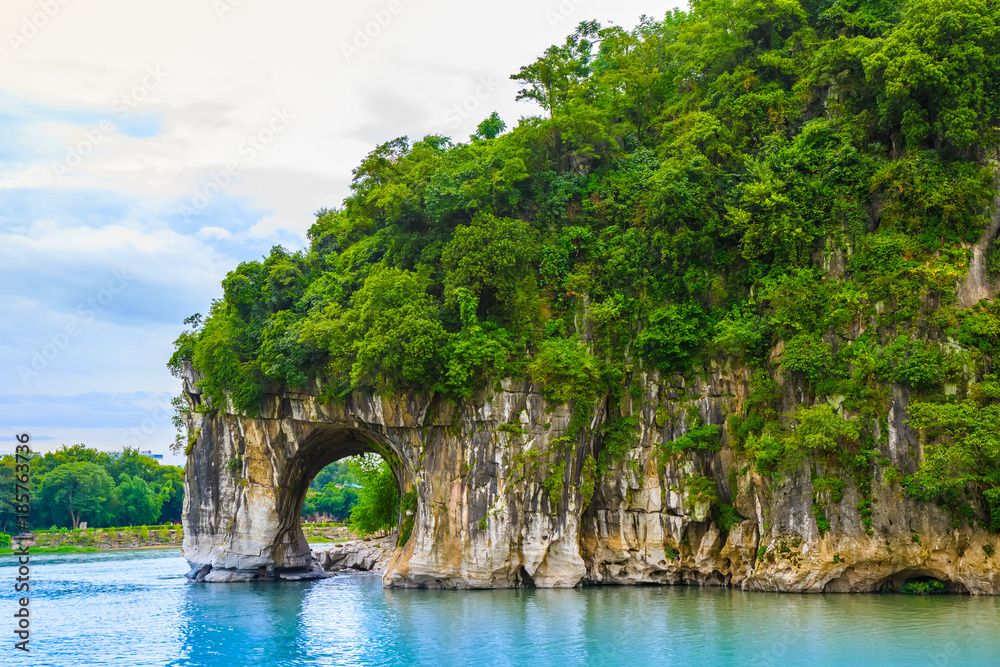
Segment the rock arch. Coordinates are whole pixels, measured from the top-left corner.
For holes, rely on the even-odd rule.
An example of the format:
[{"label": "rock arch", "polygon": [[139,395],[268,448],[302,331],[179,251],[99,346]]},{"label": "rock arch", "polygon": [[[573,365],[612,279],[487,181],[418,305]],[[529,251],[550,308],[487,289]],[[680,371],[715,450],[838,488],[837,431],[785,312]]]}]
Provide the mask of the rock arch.
[{"label": "rock arch", "polygon": [[263,416],[251,418],[220,412],[196,415],[185,478],[184,535],[183,553],[193,568],[189,576],[210,581],[232,581],[275,578],[296,579],[320,576],[300,525],[301,506],[312,478],[326,465],[346,457],[374,451],[388,461],[403,493],[414,487],[414,473],[410,462],[412,455],[398,437],[392,437],[377,423],[368,423],[345,414],[322,415],[302,413],[305,401],[273,397]]},{"label": "rock arch", "polygon": [[579,585],[586,572],[580,549],[580,495],[574,479],[579,476],[584,449],[559,471],[569,483],[557,502],[544,484],[549,474],[543,467],[522,465],[516,454],[525,447],[546,450],[549,440],[563,435],[571,415],[566,406],[550,406],[525,383],[507,383],[506,388],[459,409],[453,403],[427,395],[385,397],[370,393],[356,393],[339,402],[322,401],[318,391],[277,390],[264,396],[261,413],[254,418],[208,408],[197,386],[198,376],[188,364],[183,388],[193,409],[187,418],[191,440],[185,477],[184,538],[183,551],[195,580],[226,581],[317,576],[313,560],[297,520],[307,485],[321,468],[338,458],[376,450],[390,462],[402,490],[417,492],[417,506],[411,538],[394,553],[384,580],[387,585],[406,587],[478,588],[534,585],[546,587]]},{"label": "rock arch", "polygon": [[[402,490],[416,492],[417,504],[410,537],[392,556],[383,580],[388,586],[460,588],[570,587],[582,584],[684,583],[794,592],[871,591],[888,576],[919,570],[975,594],[1000,592],[1000,568],[994,560],[1000,539],[975,525],[953,530],[949,513],[939,507],[906,499],[889,483],[873,485],[873,532],[866,532],[857,515],[858,494],[848,479],[842,503],[829,511],[839,526],[823,534],[816,527],[808,465],[777,485],[768,485],[739,461],[726,438],[728,416],[741,414],[748,374],[744,368],[718,369],[693,380],[650,373],[634,377],[635,388],[616,403],[607,400],[581,407],[589,422],[571,429],[572,408],[550,402],[527,380],[510,380],[459,405],[432,394],[387,396],[358,392],[335,402],[322,399],[322,388],[268,388],[258,417],[246,417],[203,401],[194,370],[187,365],[183,390],[192,409],[187,421],[191,439],[185,476],[184,551],[194,579],[222,581],[315,576],[314,562],[298,523],[301,500],[312,477],[331,460],[373,450],[389,459]],[[729,502],[742,520],[724,529],[686,496],[685,478],[698,471],[716,478],[720,502]],[[721,451],[664,457],[662,445],[690,430],[695,412],[701,422],[723,426]],[[627,416],[637,427],[622,460],[602,459],[604,424]],[[890,429],[884,455],[905,457],[908,448],[901,431]]]},{"label": "rock arch", "polygon": [[283,463],[283,471],[276,487],[280,491],[275,497],[275,510],[279,519],[279,530],[274,540],[278,546],[274,557],[275,562],[287,563],[286,567],[308,567],[311,562],[311,553],[302,531],[299,519],[301,508],[311,481],[326,466],[343,458],[368,453],[377,453],[389,463],[401,492],[405,493],[413,488],[413,473],[405,463],[399,448],[385,436],[354,424],[332,424],[318,423],[302,429],[305,434],[296,451]]}]

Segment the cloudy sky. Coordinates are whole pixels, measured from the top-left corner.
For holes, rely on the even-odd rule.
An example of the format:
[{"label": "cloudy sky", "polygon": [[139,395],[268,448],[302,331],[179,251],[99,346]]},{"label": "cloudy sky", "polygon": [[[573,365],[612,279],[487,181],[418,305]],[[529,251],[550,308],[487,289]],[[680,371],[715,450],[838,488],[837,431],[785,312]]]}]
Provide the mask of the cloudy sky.
[{"label": "cloudy sky", "polygon": [[375,145],[396,137],[443,134],[462,141],[495,109],[509,125],[539,109],[513,99],[519,86],[508,77],[589,18],[632,28],[643,13],[658,18],[678,3],[661,0],[509,0],[505,2],[420,0],[4,0],[0,15],[0,353],[0,452],[12,451],[14,433],[29,432],[38,450],[81,442],[110,451],[128,444],[166,454],[174,432],[164,406],[180,387],[164,366],[186,315],[207,311],[224,275],[242,261],[257,259],[276,244],[299,249],[316,210],[339,205],[347,193],[351,170]]}]

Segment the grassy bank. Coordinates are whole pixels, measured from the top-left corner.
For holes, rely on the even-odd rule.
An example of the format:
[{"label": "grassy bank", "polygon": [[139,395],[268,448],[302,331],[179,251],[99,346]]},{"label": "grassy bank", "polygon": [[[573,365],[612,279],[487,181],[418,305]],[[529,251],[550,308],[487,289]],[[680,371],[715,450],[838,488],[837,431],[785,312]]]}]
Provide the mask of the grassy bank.
[{"label": "grassy bank", "polygon": [[318,523],[314,524],[302,524],[303,533],[308,541],[312,543],[331,543],[342,542],[351,539],[355,536],[352,530],[347,526],[341,523]]},{"label": "grassy bank", "polygon": [[[181,524],[161,526],[141,526],[77,529],[53,529],[33,531],[34,540],[28,542],[32,552],[56,553],[75,553],[117,550],[181,547],[183,539],[183,530]],[[309,542],[337,542],[352,538],[354,534],[341,523],[302,524],[303,533]],[[13,549],[9,547],[0,547],[0,554],[11,554]]]},{"label": "grassy bank", "polygon": [[180,547],[183,539],[183,530],[181,524],[157,526],[137,526],[84,529],[70,529],[66,528],[32,531],[33,538],[27,542],[33,551],[44,551],[52,553],[62,553],[104,550],[167,547]]},{"label": "grassy bank", "polygon": [[[37,553],[52,554],[98,552],[103,550],[96,547],[31,547],[30,553],[38,554]],[[11,548],[0,548],[0,555],[6,555],[11,554],[15,551]]]}]

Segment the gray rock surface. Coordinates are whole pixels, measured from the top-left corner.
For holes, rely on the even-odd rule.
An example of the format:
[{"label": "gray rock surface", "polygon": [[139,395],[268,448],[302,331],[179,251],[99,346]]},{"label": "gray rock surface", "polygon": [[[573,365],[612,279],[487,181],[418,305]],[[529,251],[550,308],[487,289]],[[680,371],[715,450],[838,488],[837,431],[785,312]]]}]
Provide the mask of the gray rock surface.
[{"label": "gray rock surface", "polygon": [[[324,567],[383,568],[386,586],[451,588],[570,587],[584,583],[729,585],[750,590],[798,592],[861,592],[899,585],[914,577],[936,577],[957,591],[985,594],[1000,593],[999,538],[966,521],[954,529],[950,513],[935,505],[910,500],[898,484],[877,472],[871,484],[872,513],[870,535],[856,506],[863,497],[848,474],[842,499],[825,507],[831,529],[820,533],[813,511],[813,488],[809,461],[779,481],[760,478],[730,445],[730,418],[742,414],[749,372],[737,366],[711,366],[692,379],[651,374],[634,378],[643,391],[634,398],[626,395],[615,416],[604,399],[594,405],[587,428],[569,438],[570,408],[549,402],[528,382],[504,381],[502,389],[475,397],[459,406],[432,396],[355,394],[335,405],[317,399],[323,388],[270,388],[260,417],[250,418],[226,410],[192,414],[188,429],[198,435],[189,454],[185,481],[184,554],[196,572],[210,565],[205,581],[243,581],[252,573],[312,568],[314,560],[297,518],[309,482],[328,462],[374,450],[388,458],[403,491],[415,491],[419,502],[406,545],[379,557],[365,547],[334,546],[319,557]],[[906,423],[907,394],[897,387],[878,452],[905,472],[916,468],[917,441]],[[600,458],[602,425],[617,415],[636,417],[638,431],[623,461],[597,473],[587,463]],[[685,490],[686,480],[695,473],[714,477],[720,500],[733,506],[743,519],[724,532]],[[722,450],[666,456],[658,446],[692,429],[696,414],[703,423],[722,425]],[[204,407],[193,376],[184,384],[191,404]],[[784,408],[796,404],[802,392],[784,387]]]},{"label": "gray rock surface", "polygon": [[395,535],[381,540],[356,540],[338,544],[324,550],[313,553],[323,570],[332,571],[352,570],[384,574],[388,564],[394,555],[396,542]]}]

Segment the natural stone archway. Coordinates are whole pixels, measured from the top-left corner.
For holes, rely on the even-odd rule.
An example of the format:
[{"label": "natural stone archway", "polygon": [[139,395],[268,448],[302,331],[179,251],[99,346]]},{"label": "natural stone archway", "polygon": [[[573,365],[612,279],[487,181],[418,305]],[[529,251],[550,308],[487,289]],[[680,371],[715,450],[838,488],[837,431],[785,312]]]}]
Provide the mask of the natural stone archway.
[{"label": "natural stone archway", "polygon": [[[318,574],[297,520],[307,485],[323,466],[341,457],[375,450],[389,461],[402,491],[416,490],[417,506],[411,538],[394,554],[385,577],[386,585],[458,588],[514,586],[529,581],[538,586],[577,586],[586,572],[579,548],[579,492],[571,486],[556,505],[543,485],[549,471],[519,462],[515,452],[525,445],[524,425],[533,420],[537,430],[545,418],[549,434],[564,433],[571,413],[559,405],[547,415],[542,397],[524,387],[511,386],[468,413],[460,414],[452,403],[418,395],[390,398],[358,393],[337,404],[322,402],[315,394],[286,392],[265,395],[261,415],[253,418],[205,409],[194,370],[187,366],[184,391],[195,410],[188,419],[192,437],[185,479],[184,554],[192,567],[190,576],[210,581],[235,581],[262,578],[300,578]],[[583,460],[583,451],[564,476],[576,475]]]},{"label": "natural stone archway", "polygon": [[291,403],[287,399],[271,406],[275,417],[251,419],[223,413],[201,415],[195,428],[196,437],[188,457],[185,485],[190,498],[185,497],[184,516],[185,533],[184,554],[192,566],[191,576],[217,582],[271,578],[297,579],[321,576],[300,526],[300,511],[311,480],[328,464],[347,457],[372,452],[387,460],[403,493],[413,488],[413,473],[406,461],[407,455],[395,441],[355,420],[316,421],[291,412]]},{"label": "natural stone archway", "polygon": [[[312,477],[327,463],[345,456],[375,450],[389,460],[403,491],[416,491],[417,505],[410,539],[391,556],[383,581],[387,586],[456,588],[569,587],[581,584],[671,584],[726,585],[751,590],[802,592],[867,592],[901,572],[930,572],[953,589],[979,594],[1000,593],[1000,567],[992,556],[1000,550],[1000,538],[973,524],[953,530],[951,514],[937,505],[909,500],[891,480],[873,479],[871,529],[859,515],[860,492],[848,477],[841,500],[827,504],[828,531],[819,531],[813,511],[814,494],[808,462],[779,479],[763,479],[741,461],[731,446],[729,417],[742,413],[749,370],[714,367],[692,380],[648,374],[632,378],[638,390],[624,395],[614,408],[609,400],[581,408],[592,416],[582,427],[570,430],[571,408],[550,402],[528,381],[508,381],[459,405],[435,396],[356,393],[337,403],[321,400],[321,388],[275,388],[265,394],[260,416],[251,418],[205,407],[193,370],[188,365],[184,393],[194,409],[187,421],[192,438],[185,477],[184,554],[193,567],[190,576],[208,581],[237,581],[258,578],[299,578],[319,575],[298,524],[301,500]],[[905,398],[903,394],[885,424],[887,435],[878,452],[901,469],[912,469],[915,441],[905,422]],[[720,528],[706,509],[687,497],[686,482],[694,473],[715,479],[719,501],[732,506],[744,520]],[[721,425],[720,449],[667,455],[660,446],[683,435],[699,423]],[[637,426],[623,459],[601,465],[605,423],[625,417]]]},{"label": "natural stone archway", "polygon": [[293,455],[284,462],[282,477],[277,487],[283,491],[276,495],[275,511],[279,520],[279,529],[274,541],[279,546],[276,562],[288,563],[285,567],[309,566],[311,562],[311,552],[301,528],[300,516],[302,505],[312,480],[327,465],[347,457],[370,453],[377,453],[390,465],[401,493],[405,493],[413,487],[412,474],[401,462],[400,455],[392,443],[373,432],[360,429],[353,425],[317,424],[304,428],[303,432],[308,432]]},{"label": "natural stone archway", "polygon": [[[287,419],[278,421],[240,418],[228,414],[203,417],[198,441],[216,444],[212,449],[194,447],[189,457],[186,486],[192,492],[191,501],[185,500],[185,555],[198,570],[209,564],[217,572],[208,579],[301,578],[316,573],[311,552],[300,525],[301,508],[311,480],[328,464],[346,457],[372,452],[380,455],[389,463],[403,492],[412,488],[412,474],[404,464],[396,447],[382,436],[351,423],[329,424]],[[199,477],[218,481],[206,494],[200,492],[203,485],[193,481]]]}]

